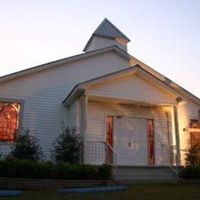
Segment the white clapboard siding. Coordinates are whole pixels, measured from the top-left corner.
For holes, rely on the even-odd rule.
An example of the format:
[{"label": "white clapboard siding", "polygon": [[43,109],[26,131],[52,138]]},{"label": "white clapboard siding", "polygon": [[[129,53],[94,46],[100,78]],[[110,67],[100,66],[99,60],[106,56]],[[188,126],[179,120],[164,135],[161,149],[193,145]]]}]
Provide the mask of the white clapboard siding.
[{"label": "white clapboard siding", "polygon": [[155,141],[155,155],[156,165],[167,165],[166,160],[166,156],[169,156],[169,152],[163,149],[163,145],[169,146],[168,145],[169,142],[168,137],[172,137],[171,123],[168,121],[171,121],[170,110],[167,108],[158,108],[142,107],[127,105],[121,105],[104,103],[89,101],[88,108],[87,124],[87,128],[86,141],[105,141],[105,130],[106,132],[105,122],[106,116],[113,115],[111,116],[122,115],[128,117],[142,118],[147,119],[154,119]]},{"label": "white clapboard siding", "polygon": [[88,89],[87,92],[88,95],[106,97],[121,99],[131,100],[133,101],[146,102],[154,104],[171,104],[175,103],[175,98],[172,98],[169,93],[162,91],[137,75],[129,75],[127,76],[122,78],[109,81],[100,85],[94,86]]},{"label": "white clapboard siding", "polygon": [[[189,148],[191,143],[190,132],[188,131],[186,131],[190,124],[190,120],[192,119],[194,120],[198,120],[200,116],[199,115],[198,111],[200,111],[200,106],[199,106],[195,103],[189,100],[186,101],[188,102],[183,102],[178,105],[178,118],[179,124],[180,142],[180,146],[181,150],[185,150]],[[181,151],[181,158],[182,164],[185,164],[186,151]]]},{"label": "white clapboard siding", "polygon": [[108,39],[103,37],[99,37],[95,36],[90,43],[91,44],[87,47],[86,52],[91,51],[92,51],[103,48],[116,45],[117,46],[121,48],[126,51],[126,46],[119,44],[116,40],[112,39]]},{"label": "white clapboard siding", "polygon": [[[62,102],[77,83],[84,81],[126,68],[128,65],[127,61],[123,59],[113,52],[108,52],[106,53],[97,55],[61,66],[56,66],[53,68],[19,78],[14,79],[0,84],[0,100],[9,99],[15,99],[24,100],[23,122],[22,126],[28,128],[35,133],[39,140],[47,159],[49,158],[49,150],[52,146],[52,141],[62,132],[63,119],[67,125],[67,109],[63,106]],[[8,153],[7,143],[4,143],[2,148],[5,154]],[[70,120],[74,121],[73,116]]]}]

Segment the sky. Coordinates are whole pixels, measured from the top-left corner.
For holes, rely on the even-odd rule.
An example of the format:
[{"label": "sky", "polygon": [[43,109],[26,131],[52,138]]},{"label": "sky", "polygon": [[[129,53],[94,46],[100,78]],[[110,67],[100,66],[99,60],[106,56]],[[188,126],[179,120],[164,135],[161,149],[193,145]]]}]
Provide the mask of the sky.
[{"label": "sky", "polygon": [[127,47],[129,53],[180,85],[195,95],[200,98],[200,0],[103,0],[99,1],[95,0],[75,0],[71,1],[67,0],[0,0],[0,76],[45,63],[81,53],[89,38],[104,18],[107,18],[127,36],[132,40]]}]

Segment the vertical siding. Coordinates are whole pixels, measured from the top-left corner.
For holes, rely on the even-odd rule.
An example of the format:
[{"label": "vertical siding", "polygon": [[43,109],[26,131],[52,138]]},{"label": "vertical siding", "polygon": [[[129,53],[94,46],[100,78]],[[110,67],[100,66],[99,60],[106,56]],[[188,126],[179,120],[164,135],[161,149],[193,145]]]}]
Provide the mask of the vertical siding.
[{"label": "vertical siding", "polygon": [[[52,146],[51,144],[57,136],[61,133],[63,125],[63,120],[65,121],[65,125],[67,125],[67,109],[61,103],[77,83],[81,82],[119,70],[128,67],[128,62],[112,52],[106,52],[108,53],[98,55],[60,66],[56,66],[53,68],[19,78],[0,84],[0,99],[15,99],[24,100],[23,127],[29,128],[38,138],[40,142],[47,159],[49,158],[49,150]],[[3,148],[5,153],[9,152],[8,143],[3,143]],[[75,124],[74,117],[70,118]],[[73,112],[74,108],[69,112]]]}]

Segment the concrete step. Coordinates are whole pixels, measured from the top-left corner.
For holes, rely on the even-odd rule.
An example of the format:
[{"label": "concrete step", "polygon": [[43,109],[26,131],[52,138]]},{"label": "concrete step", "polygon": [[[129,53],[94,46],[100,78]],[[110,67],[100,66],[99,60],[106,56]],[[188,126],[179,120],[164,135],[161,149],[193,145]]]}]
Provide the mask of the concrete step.
[{"label": "concrete step", "polygon": [[114,176],[116,180],[170,180],[177,179],[177,177],[174,171],[167,166],[119,166],[113,170]]}]

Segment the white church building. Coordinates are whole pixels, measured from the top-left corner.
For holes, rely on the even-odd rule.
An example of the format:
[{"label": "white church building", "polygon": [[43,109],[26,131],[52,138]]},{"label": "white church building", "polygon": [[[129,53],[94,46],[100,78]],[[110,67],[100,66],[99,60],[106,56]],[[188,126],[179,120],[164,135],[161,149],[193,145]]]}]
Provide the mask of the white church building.
[{"label": "white church building", "polygon": [[200,99],[155,70],[128,53],[127,46],[130,39],[126,36],[106,18],[93,33],[81,54],[44,64],[8,75],[0,78],[0,149],[5,155],[9,153],[10,149],[21,129],[28,128],[38,138],[47,159],[49,160],[52,143],[62,131],[63,127],[75,128],[82,136],[84,143],[83,163],[98,165],[105,163],[128,169],[132,167],[139,169],[159,169],[167,167],[173,169],[173,165],[185,165],[185,149],[200,141]]}]

